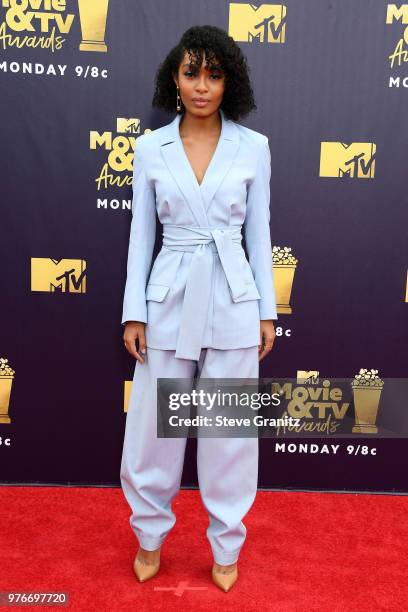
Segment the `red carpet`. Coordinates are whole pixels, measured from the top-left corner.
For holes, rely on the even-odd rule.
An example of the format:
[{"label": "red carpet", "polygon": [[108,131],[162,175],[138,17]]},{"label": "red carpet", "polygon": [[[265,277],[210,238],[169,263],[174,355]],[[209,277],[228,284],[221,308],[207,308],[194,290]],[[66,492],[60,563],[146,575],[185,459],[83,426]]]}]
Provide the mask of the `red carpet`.
[{"label": "red carpet", "polygon": [[205,533],[208,521],[197,490],[182,490],[173,505],[178,521],[163,546],[161,569],[158,576],[141,585],[133,574],[132,563],[138,546],[128,523],[130,511],[120,488],[10,487],[1,486],[0,491],[1,527],[0,565],[1,569],[0,591],[68,591],[71,605],[64,607],[14,607],[9,610],[42,610],[65,609],[88,612],[180,610],[243,611],[267,610],[303,612],[315,610],[330,611],[397,611],[408,610],[408,498],[403,496],[356,494],[276,492],[258,492],[256,500],[245,520],[249,532],[239,562],[240,578],[229,593],[223,593],[211,581],[212,554]]}]

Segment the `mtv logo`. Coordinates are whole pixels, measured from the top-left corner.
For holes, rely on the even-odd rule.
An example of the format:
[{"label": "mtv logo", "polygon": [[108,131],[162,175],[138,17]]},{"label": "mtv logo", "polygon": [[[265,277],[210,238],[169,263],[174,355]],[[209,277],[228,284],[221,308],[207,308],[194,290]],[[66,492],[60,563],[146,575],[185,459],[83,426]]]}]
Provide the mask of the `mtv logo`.
[{"label": "mtv logo", "polygon": [[284,43],[286,32],[286,6],[279,4],[262,4],[258,7],[251,4],[229,3],[229,24],[228,33],[235,41],[250,42],[256,41],[260,43]]},{"label": "mtv logo", "polygon": [[302,371],[298,370],[297,375],[297,384],[317,384],[319,379],[319,371]]},{"label": "mtv logo", "polygon": [[31,258],[31,291],[59,292],[80,293],[86,293],[86,264],[85,260],[79,259],[63,259],[59,260],[50,258]]},{"label": "mtv logo", "polygon": [[128,119],[124,118],[117,118],[117,133],[136,134],[140,133],[140,119],[136,118],[130,118]]},{"label": "mtv logo", "polygon": [[376,145],[373,143],[356,143],[348,144],[340,142],[321,142],[320,163],[320,167],[319,176],[324,177],[359,178],[374,178],[375,168]]}]

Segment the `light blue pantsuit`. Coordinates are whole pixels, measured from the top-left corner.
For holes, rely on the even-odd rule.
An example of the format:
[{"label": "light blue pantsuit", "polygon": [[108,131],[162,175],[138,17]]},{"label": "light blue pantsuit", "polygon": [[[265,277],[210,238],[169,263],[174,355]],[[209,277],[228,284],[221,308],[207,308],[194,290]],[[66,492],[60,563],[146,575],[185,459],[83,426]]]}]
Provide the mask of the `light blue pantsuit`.
[{"label": "light blue pantsuit", "polygon": [[[175,351],[148,348],[144,365],[137,361],[128,407],[121,470],[122,487],[127,500],[132,509],[130,524],[141,546],[147,550],[155,550],[161,545],[176,520],[171,504],[180,487],[186,443],[186,438],[158,438],[156,434],[157,429],[157,406],[156,377],[193,378],[197,364],[197,377],[208,378],[219,378],[221,374],[227,378],[259,378],[258,346],[248,348],[224,350],[208,348],[203,348],[198,361],[175,358]],[[242,521],[256,497],[258,470],[258,438],[237,438],[197,437],[197,467],[199,484],[202,500],[209,517],[208,537],[215,561],[222,565],[232,564],[237,560],[246,536],[246,528]]]},{"label": "light blue pantsuit", "polygon": [[[277,319],[270,231],[270,194],[271,158],[267,136],[226,118],[220,109],[222,126],[219,142],[200,185],[197,180],[184,149],[179,131],[180,115],[167,125],[137,138],[133,166],[133,195],[126,284],[124,295],[122,321],[138,321],[146,323],[147,358],[144,364],[136,363],[127,417],[121,472],[123,490],[132,510],[131,525],[142,547],[151,550],[158,548],[175,522],[170,503],[179,489],[186,439],[156,438],[156,378],[192,378],[197,365],[202,378],[257,378],[259,370],[260,319]],[[207,533],[216,562],[226,565],[235,562],[245,539],[246,529],[241,521],[253,502],[257,490],[258,438],[202,438],[198,439],[197,465],[201,495],[211,521]],[[163,227],[163,245],[152,266],[157,216]],[[240,244],[244,235],[249,260]]]}]

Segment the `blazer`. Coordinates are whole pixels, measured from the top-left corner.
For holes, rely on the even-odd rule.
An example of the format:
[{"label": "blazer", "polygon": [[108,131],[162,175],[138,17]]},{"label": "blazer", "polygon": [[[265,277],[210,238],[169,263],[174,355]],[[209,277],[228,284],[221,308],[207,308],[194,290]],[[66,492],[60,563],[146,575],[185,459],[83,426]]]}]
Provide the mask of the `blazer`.
[{"label": "blazer", "polygon": [[[227,118],[220,108],[222,126],[219,141],[201,184],[197,180],[187,156],[179,132],[181,115],[177,115],[170,123],[137,138],[134,152],[132,213],[127,264],[127,275],[123,303],[122,324],[129,320],[145,322],[146,347],[176,350],[175,357],[198,360],[201,348],[210,347],[220,349],[243,348],[260,344],[260,319],[277,319],[270,228],[270,191],[271,159],[268,137]],[[162,225],[162,246],[151,268],[156,235],[156,213]],[[243,236],[249,261],[241,244]]]}]

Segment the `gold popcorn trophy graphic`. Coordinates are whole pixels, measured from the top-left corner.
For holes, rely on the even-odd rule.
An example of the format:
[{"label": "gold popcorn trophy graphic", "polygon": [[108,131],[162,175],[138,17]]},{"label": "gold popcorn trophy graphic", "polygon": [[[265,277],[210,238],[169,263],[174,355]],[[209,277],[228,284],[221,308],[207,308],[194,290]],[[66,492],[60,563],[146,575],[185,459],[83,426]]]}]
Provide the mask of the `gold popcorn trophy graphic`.
[{"label": "gold popcorn trophy graphic", "polygon": [[11,390],[13,380],[15,372],[8,364],[8,359],[0,358],[0,423],[11,423],[11,420],[8,414],[9,406],[10,402]]},{"label": "gold popcorn trophy graphic", "polygon": [[82,36],[82,40],[79,46],[79,51],[88,51],[107,52],[107,46],[104,40],[105,36],[106,24],[109,0],[78,0],[79,12]]},{"label": "gold popcorn trophy graphic", "polygon": [[290,305],[290,299],[296,267],[298,261],[291,252],[291,247],[283,247],[273,246],[272,251],[272,262],[274,273],[274,280],[276,292],[277,309],[278,313],[288,314],[292,314],[292,308]]},{"label": "gold popcorn trophy graphic", "polygon": [[353,392],[355,411],[355,424],[352,429],[352,433],[366,433],[370,434],[377,433],[378,429],[375,424],[379,406],[380,397],[384,382],[377,376],[378,370],[371,369],[369,372],[367,369],[360,369],[359,373],[354,378],[351,384]]}]

